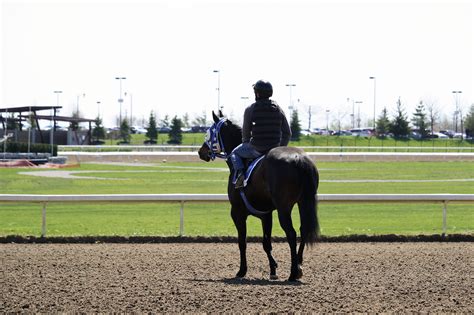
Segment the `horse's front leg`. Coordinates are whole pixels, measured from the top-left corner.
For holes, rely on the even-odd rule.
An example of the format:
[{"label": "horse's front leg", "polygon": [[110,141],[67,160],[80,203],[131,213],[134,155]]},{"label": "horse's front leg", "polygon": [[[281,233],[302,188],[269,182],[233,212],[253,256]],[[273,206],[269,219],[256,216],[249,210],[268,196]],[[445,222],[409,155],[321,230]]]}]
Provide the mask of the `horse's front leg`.
[{"label": "horse's front leg", "polygon": [[282,228],[285,232],[290,248],[291,258],[291,268],[290,275],[288,281],[295,281],[300,278],[300,275],[298,267],[297,244],[297,237],[295,229],[293,227],[291,215],[291,209],[279,209],[279,221]]},{"label": "horse's front leg", "polygon": [[232,206],[231,214],[232,218],[237,229],[238,235],[238,240],[240,255],[240,267],[236,277],[239,278],[245,277],[247,270],[246,247],[246,223],[247,215],[244,211],[240,211],[233,207]]},{"label": "horse's front leg", "polygon": [[271,242],[272,228],[272,213],[270,213],[262,217],[263,239],[263,246],[264,250],[266,253],[269,261],[270,269],[270,279],[275,280],[273,279],[278,279],[278,277],[276,273],[276,269],[278,266],[272,255],[272,246]]}]

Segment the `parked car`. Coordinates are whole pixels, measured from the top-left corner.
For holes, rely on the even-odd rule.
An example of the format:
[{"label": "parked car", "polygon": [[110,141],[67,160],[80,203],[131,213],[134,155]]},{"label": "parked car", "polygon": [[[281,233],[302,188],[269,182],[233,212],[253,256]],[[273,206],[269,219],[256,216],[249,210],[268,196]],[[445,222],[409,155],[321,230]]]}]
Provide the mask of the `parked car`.
[{"label": "parked car", "polygon": [[466,134],[460,133],[455,133],[453,136],[453,138],[460,138],[464,139],[466,138]]},{"label": "parked car", "polygon": [[158,127],[158,132],[161,133],[167,133],[171,131],[171,128],[169,127],[160,127],[159,129]]},{"label": "parked car", "polygon": [[455,132],[451,130],[440,130],[439,133],[443,134],[449,137],[449,138],[453,138],[454,134],[455,134]]},{"label": "parked car", "polygon": [[440,132],[433,132],[431,133],[430,133],[429,137],[432,138],[443,138],[445,139],[450,138],[448,136]]},{"label": "parked car", "polygon": [[339,130],[341,131],[337,131],[332,134],[335,136],[350,136],[353,134],[350,131],[346,130]]}]

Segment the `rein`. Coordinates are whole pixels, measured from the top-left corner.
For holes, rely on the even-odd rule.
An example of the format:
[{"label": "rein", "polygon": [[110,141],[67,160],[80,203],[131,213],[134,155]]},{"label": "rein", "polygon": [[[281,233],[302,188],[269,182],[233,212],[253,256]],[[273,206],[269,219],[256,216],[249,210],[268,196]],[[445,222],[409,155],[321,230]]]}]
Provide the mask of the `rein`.
[{"label": "rein", "polygon": [[224,150],[224,145],[220,136],[220,130],[223,124],[227,122],[227,118],[222,118],[216,123],[215,123],[207,130],[205,140],[206,145],[208,146],[211,152],[210,157],[212,161],[216,158],[228,159],[228,154]]}]

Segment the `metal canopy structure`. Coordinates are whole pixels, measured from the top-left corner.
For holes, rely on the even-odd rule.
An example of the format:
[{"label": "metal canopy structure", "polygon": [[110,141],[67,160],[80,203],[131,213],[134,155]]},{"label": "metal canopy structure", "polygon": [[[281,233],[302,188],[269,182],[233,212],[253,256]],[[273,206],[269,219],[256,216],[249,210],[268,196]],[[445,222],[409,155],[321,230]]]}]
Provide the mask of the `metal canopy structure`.
[{"label": "metal canopy structure", "polygon": [[0,113],[15,113],[30,112],[30,111],[34,112],[42,110],[49,110],[53,109],[55,110],[60,109],[63,107],[61,106],[21,106],[19,107],[12,107],[0,108]]},{"label": "metal canopy structure", "polygon": [[[44,120],[49,121],[53,123],[53,134],[57,127],[56,122],[83,123],[87,123],[89,124],[88,128],[89,140],[90,143],[91,130],[92,128],[91,123],[96,120],[92,119],[74,117],[60,116],[57,115],[57,111],[63,107],[61,106],[18,106],[16,107],[10,107],[0,108],[0,121],[4,130],[6,130],[6,122],[12,120],[19,122],[21,131],[22,126],[21,122],[26,120],[31,117],[36,123],[36,127],[40,133],[41,142],[45,143],[42,130],[40,129],[39,120]],[[48,110],[53,110],[53,115],[37,115],[37,111],[45,111]],[[18,113],[17,117],[13,118],[3,117],[4,112],[5,114],[12,113]],[[24,112],[32,113],[32,115],[23,115]]]}]

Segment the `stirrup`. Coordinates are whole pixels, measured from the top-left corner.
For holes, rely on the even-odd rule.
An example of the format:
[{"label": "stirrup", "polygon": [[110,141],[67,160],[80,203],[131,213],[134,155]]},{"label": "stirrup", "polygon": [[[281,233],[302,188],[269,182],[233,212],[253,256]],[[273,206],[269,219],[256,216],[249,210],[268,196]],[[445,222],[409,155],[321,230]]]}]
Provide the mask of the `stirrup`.
[{"label": "stirrup", "polygon": [[243,173],[242,173],[240,174],[239,174],[237,178],[235,183],[235,187],[236,189],[243,188],[244,186],[244,182],[245,178]]}]

